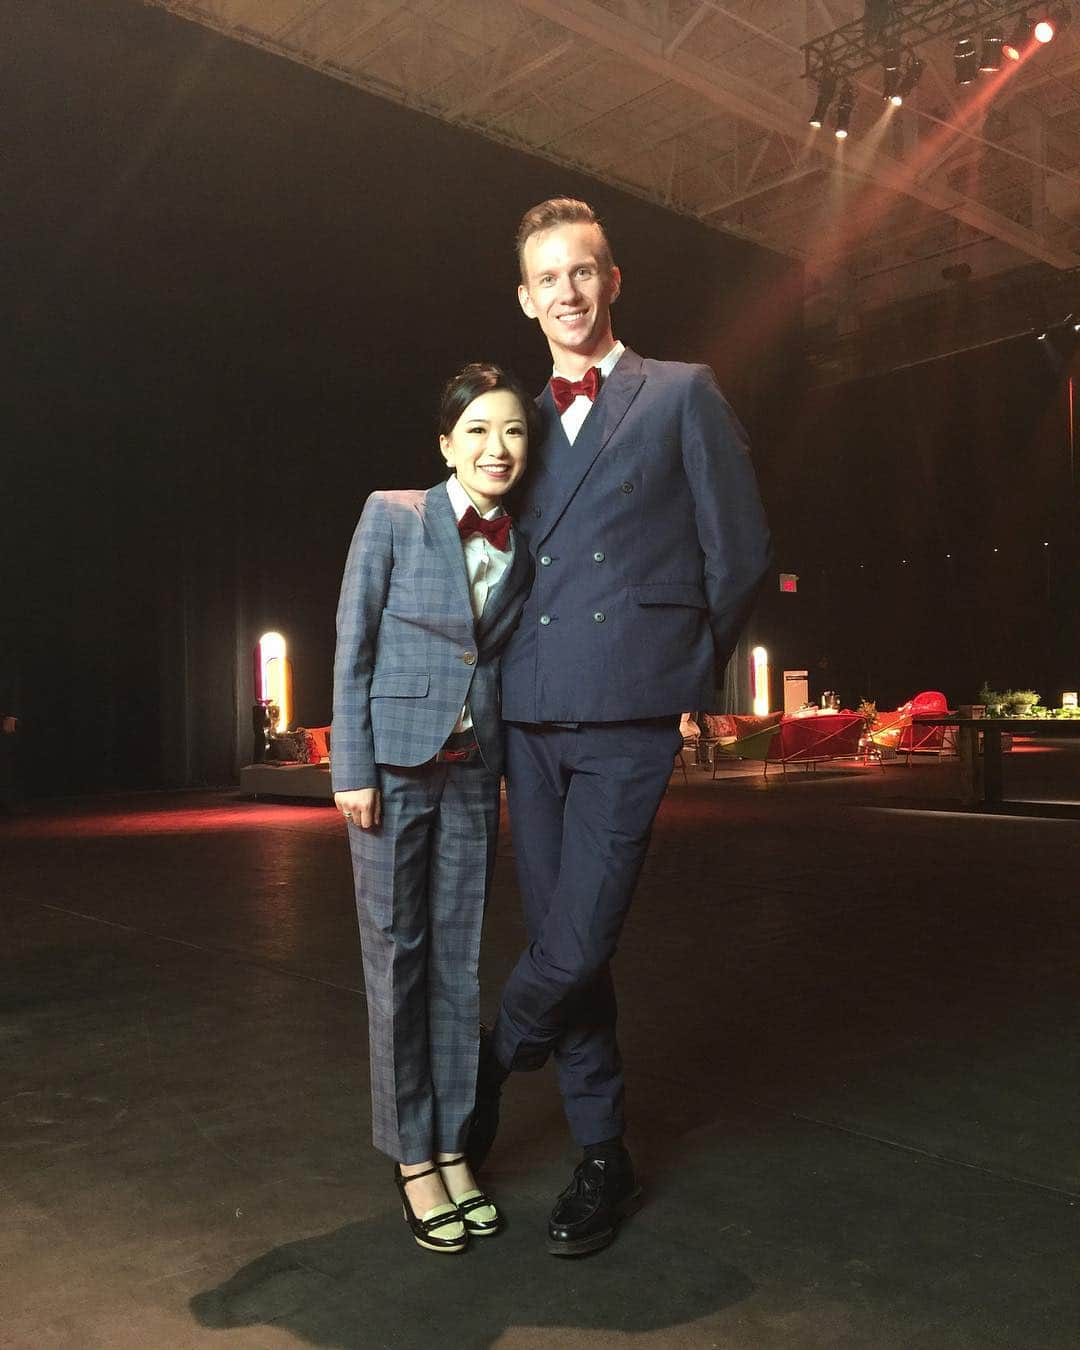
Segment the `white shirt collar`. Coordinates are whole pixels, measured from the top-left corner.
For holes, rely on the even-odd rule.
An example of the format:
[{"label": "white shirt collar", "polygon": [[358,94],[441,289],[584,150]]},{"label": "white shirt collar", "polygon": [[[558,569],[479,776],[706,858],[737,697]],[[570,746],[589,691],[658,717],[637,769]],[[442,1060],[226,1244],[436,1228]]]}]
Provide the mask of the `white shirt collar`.
[{"label": "white shirt collar", "polygon": [[[617,339],[613,346],[602,360],[595,363],[600,371],[602,379],[607,379],[625,350],[624,344]],[[553,367],[553,375],[562,378],[570,378],[563,375],[558,369]]]},{"label": "white shirt collar", "polygon": [[[455,516],[459,522],[473,504],[467,493],[460,483],[455,473],[446,481],[446,487]],[[495,519],[506,513],[501,505],[497,505],[486,512],[482,513],[482,519]]]}]

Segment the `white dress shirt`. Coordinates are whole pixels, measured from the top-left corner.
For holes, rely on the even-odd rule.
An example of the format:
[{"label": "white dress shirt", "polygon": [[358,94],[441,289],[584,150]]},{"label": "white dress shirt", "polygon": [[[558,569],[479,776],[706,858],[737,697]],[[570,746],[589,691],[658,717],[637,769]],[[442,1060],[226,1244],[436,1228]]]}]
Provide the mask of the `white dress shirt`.
[{"label": "white dress shirt", "polygon": [[[507,571],[513,558],[514,542],[512,533],[507,551],[499,551],[482,534],[471,534],[462,544],[469,583],[470,595],[474,617],[478,620],[482,615],[489,595]],[[448,479],[446,486],[455,517],[459,522],[473,503],[454,474]],[[470,729],[473,723],[467,704],[454,729],[454,733]],[[484,519],[496,519],[505,514],[504,507],[497,506],[482,514]]]},{"label": "white dress shirt", "polygon": [[[561,421],[569,442],[573,444],[594,402],[584,394],[579,394],[561,416]],[[607,379],[625,350],[624,344],[617,340],[606,356],[597,365],[600,371],[602,381]],[[557,369],[553,369],[553,376],[570,379]]]}]

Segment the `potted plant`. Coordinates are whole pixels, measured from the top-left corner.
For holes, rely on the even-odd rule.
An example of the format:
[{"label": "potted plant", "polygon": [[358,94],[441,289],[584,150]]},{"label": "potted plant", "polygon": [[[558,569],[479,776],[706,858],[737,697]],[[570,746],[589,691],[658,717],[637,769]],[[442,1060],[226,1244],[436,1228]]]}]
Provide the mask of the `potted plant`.
[{"label": "potted plant", "polygon": [[1008,690],[1002,697],[1002,716],[1025,716],[1029,714],[1032,708],[1040,702],[1040,696],[1034,690]]},{"label": "potted plant", "polygon": [[1003,695],[989,687],[988,682],[984,681],[978,693],[979,702],[985,709],[985,715],[991,717],[1000,716],[1003,699]]}]

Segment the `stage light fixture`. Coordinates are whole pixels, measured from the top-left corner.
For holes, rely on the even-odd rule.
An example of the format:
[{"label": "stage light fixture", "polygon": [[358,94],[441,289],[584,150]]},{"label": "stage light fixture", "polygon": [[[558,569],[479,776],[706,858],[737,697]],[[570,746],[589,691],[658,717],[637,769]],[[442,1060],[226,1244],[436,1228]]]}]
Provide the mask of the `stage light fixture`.
[{"label": "stage light fixture", "polygon": [[895,106],[900,106],[905,98],[913,91],[920,81],[925,67],[923,61],[910,52],[892,101]]},{"label": "stage light fixture", "polygon": [[1036,41],[1044,45],[1052,41],[1055,37],[1069,22],[1071,18],[1071,13],[1066,4],[1056,4],[1051,6],[1049,12],[1035,24],[1033,35]]},{"label": "stage light fixture", "polygon": [[958,85],[965,85],[974,81],[978,72],[978,57],[974,41],[971,37],[963,37],[956,42],[953,54],[955,80]]},{"label": "stage light fixture", "polygon": [[1059,375],[1063,373],[1072,361],[1080,344],[1080,325],[1077,324],[1075,315],[1071,312],[1061,321],[1050,325],[1042,332],[1037,335],[1040,349],[1048,359],[1055,374]]},{"label": "stage light fixture", "polygon": [[1018,18],[1012,33],[1002,49],[1004,56],[1011,61],[1018,61],[1032,39],[1032,23],[1026,12]]},{"label": "stage light fixture", "polygon": [[850,120],[855,102],[855,95],[854,90],[850,82],[845,82],[841,89],[837,103],[835,136],[839,141],[848,138]]},{"label": "stage light fixture", "polygon": [[991,73],[999,71],[1001,67],[1004,38],[1000,30],[992,30],[983,34],[979,67],[979,71]]},{"label": "stage light fixture", "polygon": [[883,70],[882,96],[884,101],[891,103],[895,106],[899,106],[902,101],[898,94],[901,77],[901,53],[899,48],[891,48],[885,52],[882,64]]},{"label": "stage light fixture", "polygon": [[819,82],[815,105],[809,121],[810,126],[818,130],[822,127],[836,90],[836,78],[826,71]]}]

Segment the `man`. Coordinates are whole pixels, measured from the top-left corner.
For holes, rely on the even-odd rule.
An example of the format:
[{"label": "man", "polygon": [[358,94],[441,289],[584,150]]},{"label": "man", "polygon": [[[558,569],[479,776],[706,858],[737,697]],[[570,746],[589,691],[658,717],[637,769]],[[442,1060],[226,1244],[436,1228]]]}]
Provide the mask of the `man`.
[{"label": "man", "polygon": [[609,969],[679,744],[680,712],[710,706],[770,558],[769,538],[742,430],[706,367],[644,360],[614,340],[610,310],[622,283],[605,234],[589,205],[555,198],[528,211],[519,228],[520,304],[548,340],[555,374],[539,401],[546,431],[531,459],[518,522],[537,563],[535,584],[503,661],[503,716],[507,722],[508,797],[529,942],[508,980],[493,1033],[486,1043],[469,1151],[479,1163],[495,1135],[500,1085],[512,1070],[536,1069],[554,1054],[568,1123],[584,1157],[551,1214],[547,1250],[561,1256],[596,1250],[611,1241],[619,1220],[639,1206],[640,1192],[623,1139],[623,1074],[615,1031],[616,999]]}]

